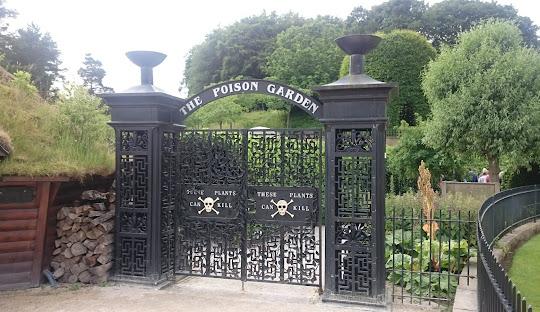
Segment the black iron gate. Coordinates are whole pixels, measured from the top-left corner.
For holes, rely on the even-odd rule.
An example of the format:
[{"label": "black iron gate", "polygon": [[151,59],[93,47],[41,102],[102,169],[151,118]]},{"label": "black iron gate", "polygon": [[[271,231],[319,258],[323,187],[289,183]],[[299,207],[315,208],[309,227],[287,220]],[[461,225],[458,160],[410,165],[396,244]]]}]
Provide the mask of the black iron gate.
[{"label": "black iron gate", "polygon": [[271,129],[265,130],[185,130],[180,133],[178,145],[179,173],[179,196],[177,218],[176,274],[195,275],[257,281],[321,286],[321,193],[323,178],[323,144],[321,129]]}]

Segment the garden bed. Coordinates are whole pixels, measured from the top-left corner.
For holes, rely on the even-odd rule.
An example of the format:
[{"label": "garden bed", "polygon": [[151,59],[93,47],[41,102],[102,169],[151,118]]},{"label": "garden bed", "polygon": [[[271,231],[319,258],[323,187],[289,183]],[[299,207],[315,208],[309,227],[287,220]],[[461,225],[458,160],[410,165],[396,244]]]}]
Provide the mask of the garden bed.
[{"label": "garden bed", "polygon": [[[407,303],[436,303],[442,305],[450,305],[454,297],[459,283],[469,283],[471,269],[469,259],[476,256],[476,215],[482,201],[470,197],[458,195],[434,196],[434,204],[437,208],[430,218],[426,218],[425,212],[422,207],[422,198],[420,194],[407,193],[399,196],[391,195],[387,197],[385,222],[386,242],[385,255],[387,275],[387,279],[391,284],[391,299]],[[434,231],[434,235],[427,234]]]}]

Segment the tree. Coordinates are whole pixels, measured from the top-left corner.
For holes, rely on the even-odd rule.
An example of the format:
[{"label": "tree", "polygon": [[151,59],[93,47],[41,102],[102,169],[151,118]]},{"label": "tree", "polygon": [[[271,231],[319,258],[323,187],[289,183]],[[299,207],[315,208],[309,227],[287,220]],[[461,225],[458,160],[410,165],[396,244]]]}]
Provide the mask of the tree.
[{"label": "tree", "polygon": [[[295,86],[308,94],[311,94],[310,87],[338,80],[339,68],[339,62],[343,57],[343,53],[333,41],[344,34],[342,21],[336,18],[326,16],[310,20],[301,26],[293,26],[278,35],[275,50],[267,59],[266,73],[274,80]],[[277,109],[285,108],[287,112],[287,126],[290,126],[291,105],[282,101],[274,102],[272,108]]]},{"label": "tree", "polygon": [[397,145],[388,148],[387,156],[388,166],[388,171],[393,178],[394,182],[406,187],[398,190],[400,192],[404,191],[408,187],[414,188],[418,177],[418,167],[423,160],[432,174],[432,183],[436,184],[442,177],[460,179],[465,172],[465,160],[450,152],[432,147],[423,142],[426,130],[425,122],[421,121],[417,126],[409,126],[406,121],[402,121],[398,129],[399,139]]},{"label": "tree", "polygon": [[531,46],[538,46],[537,32],[539,28],[527,17],[519,16],[515,8],[510,5],[502,5],[495,2],[484,2],[476,0],[445,0],[429,6],[423,0],[390,0],[367,10],[360,6],[353,9],[346,21],[348,33],[373,33],[379,31],[385,32],[396,29],[407,29],[419,31],[423,34],[437,47],[443,44],[455,44],[458,34],[489,18],[497,18],[515,22],[522,32],[526,43]]},{"label": "tree", "polygon": [[346,22],[348,32],[353,33],[373,33],[379,31],[386,31],[396,29],[404,29],[419,30],[422,25],[422,18],[428,7],[422,0],[390,0],[379,5],[373,6],[369,11],[360,6],[353,9]]},{"label": "tree", "polygon": [[103,79],[106,75],[106,71],[102,67],[102,63],[98,60],[93,58],[90,53],[87,53],[83,62],[83,66],[78,70],[78,74],[83,80],[83,84],[88,90],[90,94],[103,93],[110,93],[115,91],[111,88],[103,86]]},{"label": "tree", "polygon": [[290,84],[302,89],[308,89],[316,85],[332,82],[338,78],[339,70],[339,63],[344,55],[334,42],[335,39],[343,35],[343,28],[341,20],[331,17],[319,17],[305,23],[304,25],[291,27],[285,31],[278,35],[275,50],[267,59],[266,73],[270,76],[285,83]]},{"label": "tree", "polygon": [[183,83],[189,90],[189,94],[195,94],[212,83],[229,80],[239,76],[255,78],[264,78],[263,68],[265,64],[267,56],[271,54],[274,48],[277,35],[283,31],[294,25],[300,25],[304,20],[295,14],[278,15],[274,13],[268,14],[264,13],[260,15],[245,18],[229,26],[215,30],[206,36],[204,42],[192,48],[186,60]]},{"label": "tree", "polygon": [[16,11],[9,9],[5,7],[5,0],[0,0],[0,32],[2,32],[6,31],[9,25],[6,21],[10,18],[16,17],[17,13]]},{"label": "tree", "polygon": [[438,58],[430,63],[424,77],[422,87],[432,107],[432,118],[427,125],[425,141],[432,147],[464,154],[481,156],[488,162],[491,179],[497,182],[502,157],[524,162],[539,151],[540,133],[540,54],[535,50],[523,47],[522,35],[517,27],[510,22],[496,21],[488,21],[459,36],[456,47],[444,47]]},{"label": "tree", "polygon": [[4,46],[7,44],[7,40],[10,36],[9,34],[5,34],[9,26],[8,20],[11,18],[16,17],[17,13],[16,11],[9,9],[5,7],[5,0],[0,0],[0,46]]},{"label": "tree", "polygon": [[433,4],[426,12],[423,18],[423,24],[420,30],[433,42],[434,46],[439,46],[444,43],[449,44],[455,44],[458,36],[462,32],[470,30],[475,25],[484,20],[491,18],[495,18],[507,20],[515,22],[520,29],[527,44],[534,46],[538,46],[538,38],[537,36],[538,26],[534,25],[530,18],[519,16],[515,8],[509,5],[502,5],[495,2],[488,2],[465,0],[446,0],[441,2]]},{"label": "tree", "polygon": [[[408,30],[394,30],[388,33],[378,33],[383,39],[376,49],[369,53],[366,57],[365,69],[367,74],[376,79],[387,82],[395,82],[399,84],[399,93],[394,95],[389,102],[388,114],[390,127],[399,126],[402,119],[411,125],[416,125],[416,115],[426,118],[430,112],[430,108],[421,88],[421,74],[425,67],[436,55],[436,51],[424,37],[416,32]],[[344,76],[349,73],[349,57],[344,57],[339,75]],[[414,169],[418,168],[418,163]]]},{"label": "tree", "polygon": [[47,97],[54,96],[57,90],[52,86],[57,80],[62,78],[60,66],[60,53],[56,44],[48,33],[42,33],[38,26],[34,24],[30,24],[24,29],[19,29],[16,34],[7,38],[7,42],[5,46],[0,47],[5,57],[3,61],[4,65],[8,71],[13,72],[20,70],[31,73],[33,83],[38,89],[41,95]]}]

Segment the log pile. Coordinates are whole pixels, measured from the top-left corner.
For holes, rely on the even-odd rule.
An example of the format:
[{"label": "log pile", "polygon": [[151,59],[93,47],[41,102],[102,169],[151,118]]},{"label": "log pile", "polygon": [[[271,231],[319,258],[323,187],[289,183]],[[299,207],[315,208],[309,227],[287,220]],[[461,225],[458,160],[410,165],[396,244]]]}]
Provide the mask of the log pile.
[{"label": "log pile", "polygon": [[72,283],[101,283],[107,281],[112,264],[113,253],[114,203],[115,198],[114,193],[103,193],[91,190],[82,193],[81,202],[76,204],[72,207],[61,207],[57,213],[57,237],[51,263],[53,275],[59,282]]}]

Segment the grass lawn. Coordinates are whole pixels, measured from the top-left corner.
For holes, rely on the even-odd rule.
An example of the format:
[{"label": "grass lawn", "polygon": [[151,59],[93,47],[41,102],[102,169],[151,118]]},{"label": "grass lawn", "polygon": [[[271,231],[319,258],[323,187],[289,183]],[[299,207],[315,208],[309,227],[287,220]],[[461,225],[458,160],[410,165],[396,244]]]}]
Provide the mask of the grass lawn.
[{"label": "grass lawn", "polygon": [[528,241],[521,247],[515,253],[510,271],[510,276],[513,281],[521,293],[525,296],[527,303],[532,305],[534,310],[540,309],[540,271],[538,265],[538,259],[540,259],[540,233]]}]

